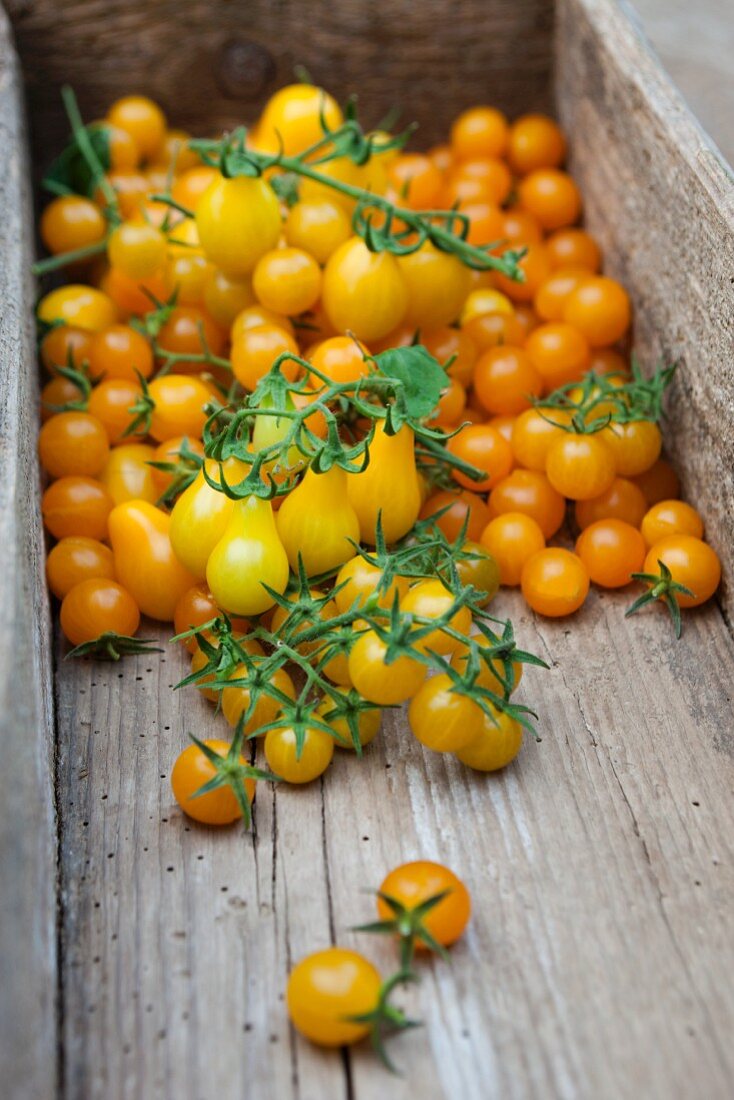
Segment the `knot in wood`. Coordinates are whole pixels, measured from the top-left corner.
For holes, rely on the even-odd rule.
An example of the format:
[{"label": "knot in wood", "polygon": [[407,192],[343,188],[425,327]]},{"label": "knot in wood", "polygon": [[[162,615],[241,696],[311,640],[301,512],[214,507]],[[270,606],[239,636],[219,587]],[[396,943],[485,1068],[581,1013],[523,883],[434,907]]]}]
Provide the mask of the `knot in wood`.
[{"label": "knot in wood", "polygon": [[243,38],[230,38],[221,47],[215,68],[217,81],[222,94],[229,98],[246,99],[254,99],[262,94],[276,76],[276,64],[270,52],[260,44]]}]

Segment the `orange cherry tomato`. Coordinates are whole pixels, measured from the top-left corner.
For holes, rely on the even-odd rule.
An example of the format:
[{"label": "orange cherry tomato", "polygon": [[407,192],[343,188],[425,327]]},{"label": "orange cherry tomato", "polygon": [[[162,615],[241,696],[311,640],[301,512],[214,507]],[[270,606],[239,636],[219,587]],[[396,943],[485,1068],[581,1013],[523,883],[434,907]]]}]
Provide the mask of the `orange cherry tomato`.
[{"label": "orange cherry tomato", "polygon": [[[201,309],[195,306],[176,306],[161,328],[157,338],[158,346],[162,352],[171,355],[184,354],[202,355],[207,348],[214,356],[221,356],[224,349],[225,335],[216,323]],[[185,372],[188,365],[184,362],[175,365],[180,374]],[[201,363],[189,366],[195,371],[201,369]]]},{"label": "orange cherry tomato", "polygon": [[[242,811],[232,788],[226,783],[196,798],[197,791],[215,777],[217,769],[197,745],[193,744],[182,751],[175,762],[171,774],[171,785],[176,802],[189,817],[201,823],[211,825],[228,825],[242,818]],[[203,743],[220,757],[226,757],[231,747],[229,740],[207,739]],[[244,780],[245,791],[250,804],[255,796],[255,781],[247,776]],[[237,761],[242,766],[246,765],[245,759],[240,755]]]},{"label": "orange cherry tomato", "polygon": [[66,367],[70,365],[76,370],[89,360],[90,349],[94,335],[84,329],[66,325],[57,325],[46,333],[40,344],[40,354],[43,365],[53,375],[57,367]]},{"label": "orange cherry tomato", "polygon": [[[335,336],[320,342],[310,356],[311,364],[323,374],[336,383],[353,381],[370,373],[370,365],[368,361],[369,351],[363,344],[348,336]],[[316,374],[309,374],[308,379],[309,385],[315,390],[323,389],[325,383]]]},{"label": "orange cherry tomato", "polygon": [[110,632],[129,637],[134,635],[139,626],[140,614],[133,597],[117,582],[106,577],[100,577],[84,580],[72,587],[63,599],[60,612],[60,622],[63,633],[74,647],[97,639],[103,634]]},{"label": "orange cherry tomato", "polygon": [[[427,912],[423,922],[424,926],[434,940],[443,946],[448,946],[459,940],[471,916],[471,901],[467,889],[458,877],[446,867],[432,861],[416,861],[401,865],[390,872],[382,882],[379,893],[394,899],[408,910],[414,909],[439,894],[446,893],[446,897]],[[378,896],[377,909],[379,917],[384,920],[394,918],[395,914],[388,904]],[[418,938],[415,943],[416,949],[425,950],[428,946]]]},{"label": "orange cherry tomato", "polygon": [[556,168],[563,163],[566,151],[566,143],[563,133],[553,120],[543,114],[528,114],[518,118],[510,127],[507,155],[512,170],[517,174],[522,176],[539,169]]},{"label": "orange cherry tomato", "polygon": [[276,313],[259,304],[253,304],[241,310],[236,316],[231,326],[230,333],[231,344],[235,344],[245,331],[262,326],[273,326],[287,332],[290,336],[295,338],[295,330],[292,320],[284,315]]},{"label": "orange cherry tomato", "polygon": [[523,302],[529,302],[534,299],[540,287],[547,278],[551,270],[550,263],[544,244],[528,243],[526,254],[520,261],[518,265],[524,276],[524,282],[517,282],[502,274],[497,273],[495,280],[497,287],[514,301]]},{"label": "orange cherry tomato", "polygon": [[581,195],[575,182],[567,173],[555,168],[539,168],[525,175],[519,184],[518,193],[521,206],[533,214],[544,230],[555,230],[569,226],[578,220],[581,210]]},{"label": "orange cherry tomato", "polygon": [[521,513],[527,515],[537,523],[546,539],[551,538],[561,526],[565,517],[565,499],[551,485],[544,473],[533,469],[515,469],[492,490],[489,499],[489,508],[492,516],[500,516],[506,513]]},{"label": "orange cherry tomato", "polygon": [[447,326],[443,326],[420,333],[423,346],[445,367],[450,377],[454,378],[464,386],[468,385],[472,378],[477,356],[477,348],[472,339],[465,331]]},{"label": "orange cherry tomato", "polygon": [[420,518],[427,519],[444,509],[448,509],[436,521],[437,525],[450,541],[457,540],[466,519],[466,540],[478,541],[490,518],[490,511],[481,496],[466,489],[455,491],[440,491],[433,494],[428,498],[421,509]]},{"label": "orange cherry tomato", "polygon": [[540,614],[550,617],[561,617],[575,612],[585,601],[589,588],[589,576],[585,565],[576,554],[561,548],[544,548],[531,557],[524,566],[521,579],[522,593],[530,608]]},{"label": "orange cherry tomato", "polygon": [[470,158],[457,163],[449,175],[443,191],[443,206],[448,209],[454,204],[486,202],[500,205],[506,200],[512,186],[512,176],[505,162],[497,158]]},{"label": "orange cherry tomato", "polygon": [[[503,211],[502,232],[501,237],[514,245],[526,246],[532,244],[540,244],[543,240],[543,232],[536,218],[530,212],[519,207],[512,207]],[[548,273],[550,270],[550,263],[548,263]]]},{"label": "orange cherry tomato", "polygon": [[181,595],[195,584],[195,578],[179,563],[173,551],[169,536],[170,517],[146,501],[129,501],[115,507],[109,515],[109,535],[115,560],[116,575],[132,595],[143,613],[154,619],[172,623],[176,606]]},{"label": "orange cherry tomato", "polygon": [[661,561],[670,571],[674,582],[681,584],[692,592],[693,597],[677,592],[675,596],[681,608],[696,607],[707,601],[715,592],[721,580],[721,564],[717,554],[707,543],[690,535],[675,534],[666,536],[650,548],[645,558],[642,571],[651,574],[659,574]]},{"label": "orange cherry tomato", "polygon": [[55,375],[41,390],[41,419],[43,424],[62,409],[64,405],[74,402],[83,402],[84,396],[82,389],[69,379],[60,375]]},{"label": "orange cherry tomato", "polygon": [[659,458],[650,468],[632,479],[642,491],[649,507],[662,500],[675,499],[680,495],[680,484],[678,476],[672,466],[665,459]]},{"label": "orange cherry tomato", "polygon": [[106,221],[97,205],[90,200],[79,195],[63,195],[52,200],[45,209],[40,220],[40,234],[45,247],[53,254],[60,254],[99,243],[104,239],[107,229]]},{"label": "orange cherry tomato", "polygon": [[[169,282],[165,269],[143,279],[134,279],[115,268],[110,268],[105,274],[100,284],[115,306],[121,317],[128,318],[134,315],[144,315],[152,311],[155,307],[149,294],[159,301],[165,301],[173,289]],[[114,317],[107,324],[101,327],[107,328],[118,318]]]},{"label": "orange cherry tomato", "polygon": [[[111,445],[123,442],[132,423],[134,414],[130,411],[143,393],[138,382],[114,378],[100,383],[93,389],[88,402],[88,412],[96,417],[103,426]],[[140,437],[145,435],[145,429],[141,429],[133,434]]]},{"label": "orange cherry tomato", "polygon": [[543,379],[529,354],[520,347],[501,346],[485,351],[477,362],[474,375],[474,391],[482,406],[491,414],[510,415],[520,413],[531,406],[531,397],[539,397],[543,388]]},{"label": "orange cherry tomato", "polygon": [[554,269],[539,287],[534,299],[534,306],[539,318],[544,321],[562,321],[566,303],[570,294],[590,276],[588,269],[577,267],[563,267]]},{"label": "orange cherry tomato", "polygon": [[576,552],[584,564],[592,581],[602,587],[611,588],[621,587],[631,582],[632,573],[640,571],[645,555],[645,542],[639,531],[623,521],[611,518],[598,521],[585,528],[576,542]]},{"label": "orange cherry tomato", "polygon": [[[132,170],[110,170],[106,175],[107,182],[115,193],[120,213],[124,220],[129,220],[140,216],[141,208],[148,194],[149,188],[148,180],[143,172]],[[94,201],[103,209],[108,205],[107,197],[100,185],[95,190],[93,197]]]},{"label": "orange cherry tomato", "polygon": [[[265,324],[242,331],[233,343],[231,351],[231,362],[234,375],[247,390],[254,390],[260,380],[270,369],[277,358],[286,352],[298,356],[298,346],[294,338],[284,329],[272,324]],[[283,375],[291,380],[296,378],[300,370],[296,361],[286,361],[282,369]]]},{"label": "orange cherry tomato", "polygon": [[142,334],[128,325],[120,324],[111,326],[94,335],[89,346],[88,358],[91,375],[107,380],[113,379],[137,381],[138,374],[147,380],[153,372],[153,354],[149,342]]},{"label": "orange cherry tomato", "polygon": [[49,589],[58,599],[63,599],[72,588],[83,581],[94,579],[114,579],[114,564],[112,551],[99,540],[82,536],[68,536],[63,538],[50,550],[46,562],[46,573]]},{"label": "orange cherry tomato", "polygon": [[551,233],[546,240],[546,246],[551,264],[554,269],[584,269],[592,273],[597,273],[600,269],[602,257],[598,243],[587,231],[577,228],[564,228]]},{"label": "orange cherry tomato", "polygon": [[264,307],[288,316],[294,316],[312,308],[318,301],[321,289],[321,270],[313,256],[300,248],[287,247],[270,250],[260,257],[253,271],[252,284],[256,296]]},{"label": "orange cherry tomato", "polygon": [[[175,634],[181,634],[193,628],[201,626],[220,615],[221,611],[206,585],[200,582],[183,592],[175,606],[173,620]],[[236,617],[229,617],[234,634],[245,634],[251,628],[248,620]],[[193,654],[199,649],[196,638],[192,637],[182,643],[189,652]]]},{"label": "orange cherry tomato", "polygon": [[460,160],[478,157],[502,157],[507,147],[509,130],[507,120],[503,113],[490,106],[475,106],[461,113],[452,125],[450,133],[450,144],[453,156]]},{"label": "orange cherry tomato", "polygon": [[109,453],[109,443],[103,424],[95,417],[81,411],[71,411],[55,414],[41,427],[38,444],[40,461],[45,470],[54,478],[73,475],[94,477],[101,472]]},{"label": "orange cherry tomato", "polygon": [[588,368],[589,360],[589,345],[583,334],[569,324],[558,322],[538,325],[528,336],[525,346],[526,353],[541,378],[546,392],[550,392],[569,382],[581,379]]},{"label": "orange cherry tomato", "polygon": [[630,477],[642,474],[653,466],[659,457],[662,445],[662,438],[660,430],[655,422],[642,420],[629,422],[624,424],[610,423],[598,433],[613,456],[617,471],[621,476]]},{"label": "orange cherry tomato", "polygon": [[158,153],[165,139],[166,127],[165,116],[159,107],[150,98],[140,95],[129,95],[116,100],[109,109],[107,116],[110,123],[124,131],[132,138],[142,157],[150,160]]},{"label": "orange cherry tomato", "polygon": [[629,479],[615,477],[609,488],[598,497],[577,501],[575,507],[575,516],[578,526],[583,530],[593,523],[607,519],[618,519],[636,528],[640,527],[647,509],[645,497],[639,486]]},{"label": "orange cherry tomato", "polygon": [[704,529],[703,522],[698,512],[691,506],[680,500],[673,499],[661,501],[653,505],[645,514],[641,524],[641,534],[648,548],[669,535],[689,535],[699,539],[703,539]]},{"label": "orange cherry tomato", "polygon": [[569,418],[563,410],[546,410],[528,409],[517,417],[513,426],[511,443],[515,460],[520,467],[540,471],[545,471],[548,453],[552,445],[566,434],[562,425],[569,422]]},{"label": "orange cherry tomato", "polygon": [[162,443],[177,436],[185,436],[196,439],[200,438],[207,416],[205,408],[212,396],[209,387],[199,379],[191,376],[176,374],[169,374],[155,378],[149,384],[149,395],[154,404],[150,419],[149,434],[157,441]]},{"label": "orange cherry tomato", "polygon": [[564,496],[573,500],[583,500],[598,497],[610,487],[615,477],[616,471],[614,457],[599,435],[565,433],[552,444],[547,455],[546,472],[551,485]]},{"label": "orange cherry tomato", "polygon": [[467,236],[468,242],[473,245],[488,245],[495,244],[503,238],[504,222],[503,211],[496,204],[486,201],[461,201],[459,205],[459,212],[468,219],[469,226]]},{"label": "orange cherry tomato", "polygon": [[105,293],[92,287],[81,284],[67,284],[51,291],[42,298],[37,307],[37,315],[40,321],[49,324],[61,324],[94,333],[116,322],[117,316],[114,303]]},{"label": "orange cherry tomato", "polygon": [[432,426],[443,426],[450,430],[458,424],[462,418],[462,414],[466,404],[466,391],[459,381],[452,377],[442,391],[435,413],[428,422]]},{"label": "orange cherry tomato", "polygon": [[[187,436],[177,436],[161,442],[152,455],[150,461],[154,463],[178,463],[180,459],[180,453],[185,441],[189,450],[203,458],[204,454],[203,445],[199,439]],[[151,465],[151,474],[158,497],[162,496],[171,486],[175,475],[171,472],[158,469]]]},{"label": "orange cherry tomato", "polygon": [[520,512],[506,512],[492,519],[482,534],[480,541],[498,564],[500,571],[500,584],[507,586],[519,586],[524,565],[533,555],[545,547],[545,539],[539,524],[528,515]]},{"label": "orange cherry tomato", "polygon": [[580,284],[567,298],[564,311],[564,320],[582,333],[593,348],[604,347],[615,343],[623,337],[629,328],[631,317],[631,308],[629,298],[623,287],[616,281],[604,276],[593,276]]},{"label": "orange cherry tomato", "polygon": [[461,331],[472,340],[478,352],[483,352],[500,345],[522,346],[525,340],[525,333],[515,314],[511,313],[498,312],[474,317],[463,325]]},{"label": "orange cherry tomato", "polygon": [[476,482],[456,468],[453,472],[454,479],[463,487],[478,492],[489,491],[510,472],[513,464],[512,448],[505,438],[493,428],[485,425],[468,425],[448,441],[447,448],[450,453],[484,472],[488,476]]},{"label": "orange cherry tomato", "polygon": [[53,536],[60,539],[69,536],[83,536],[95,539],[107,538],[108,517],[114,503],[110,495],[100,482],[87,477],[69,476],[60,478],[52,483],[43,494],[41,508],[45,526]]},{"label": "orange cherry tomato", "polygon": [[388,169],[388,178],[398,197],[397,202],[415,210],[434,209],[439,205],[443,186],[443,174],[428,156],[418,153],[403,153],[396,158]]}]

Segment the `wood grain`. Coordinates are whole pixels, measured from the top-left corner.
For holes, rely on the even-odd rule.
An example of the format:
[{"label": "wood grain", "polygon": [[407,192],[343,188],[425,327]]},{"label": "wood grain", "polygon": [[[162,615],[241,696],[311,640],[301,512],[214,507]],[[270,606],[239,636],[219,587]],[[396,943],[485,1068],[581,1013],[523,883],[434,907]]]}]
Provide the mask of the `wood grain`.
[{"label": "wood grain", "polygon": [[370,0],[355,0],[339,5],[313,0],[307,6],[297,0],[251,0],[246,5],[220,0],[190,0],[183,6],[173,0],[63,0],[10,0],[9,6],[26,75],[37,163],[46,165],[68,130],[60,109],[59,86],[73,79],[86,118],[101,114],[123,89],[152,94],[179,124],[201,134],[251,120],[270,92],[294,79],[294,65],[305,64],[313,80],[325,84],[341,101],[357,90],[364,122],[374,125],[397,104],[404,124],[417,118],[427,143],[442,138],[459,105],[473,102],[480,87],[496,105],[516,112],[550,105],[552,0],[463,0],[457,5],[441,0],[399,1],[377,5]]},{"label": "wood grain", "polygon": [[[687,617],[683,642],[673,645],[667,620],[655,612],[624,623],[624,595],[595,597],[572,625],[534,621],[516,595],[502,597],[501,608],[516,616],[519,639],[554,663],[550,672],[528,671],[519,696],[539,711],[542,742],[526,744],[517,763],[500,776],[474,775],[451,759],[422,751],[398,714],[387,719],[379,740],[361,763],[341,752],[323,780],[303,789],[259,787],[255,836],[188,824],[172,803],[168,775],[188,731],[211,734],[227,726],[203,701],[168,688],[184,670],[182,654],[171,650],[118,668],[79,662],[59,679],[60,801],[63,831],[65,1093],[68,1097],[307,1098],[514,1097],[730,1096],[734,1059],[729,1037],[734,1011],[734,990],[726,977],[734,965],[734,747],[731,694],[732,642],[715,607]],[[389,945],[349,933],[350,926],[371,917],[372,901],[362,888],[376,887],[393,864],[415,857],[444,859],[468,883],[476,905],[470,930],[448,964],[421,962],[422,984],[406,1001],[426,1025],[392,1044],[405,1078],[386,1078],[368,1050],[356,1049],[345,1066],[338,1054],[322,1054],[289,1032],[282,999],[288,967],[303,954],[330,943],[358,944],[387,969],[395,957]],[[700,693],[700,663],[706,666],[706,695]]]},{"label": "wood grain", "polygon": [[32,314],[34,290],[30,274],[33,243],[28,165],[20,77],[5,14],[0,8],[0,257],[0,453],[3,473],[0,482],[0,544],[4,550],[0,578],[0,742],[3,754],[0,778],[0,1077],[4,1094],[21,1100],[51,1097],[56,1077],[56,825],[54,811],[50,631],[43,567],[43,547],[39,509],[39,479],[36,455],[38,392]]},{"label": "wood grain", "polygon": [[[61,844],[61,1095],[67,1100],[230,1100],[293,1100],[527,1097],[730,1097],[734,1083],[732,959],[734,952],[732,640],[715,606],[687,616],[683,642],[673,646],[668,623],[655,611],[625,623],[622,597],[596,596],[570,625],[535,621],[510,594],[498,606],[516,616],[520,641],[551,659],[552,671],[528,673],[520,696],[540,712],[542,737],[503,775],[483,777],[420,749],[397,714],[361,763],[341,753],[323,781],[300,791],[260,785],[254,834],[207,830],[185,820],[172,803],[168,774],[189,730],[201,734],[225,728],[202,700],[170,691],[185,667],[180,649],[127,661],[123,668],[83,662],[58,667],[58,798]],[[247,117],[298,60],[337,92],[361,88],[366,118],[376,118],[398,95],[433,138],[479,90],[514,112],[545,103],[551,62],[550,3],[543,0],[375,5],[353,0],[338,10],[287,0],[236,4],[66,0],[11,0],[33,116],[38,168],[55,151],[61,131],[57,88],[72,72],[85,110],[93,114],[132,85],[161,99],[177,120],[199,131]],[[574,134],[574,167],[588,197],[588,219],[636,300],[636,340],[643,355],[683,355],[672,411],[676,459],[721,551],[731,544],[732,381],[731,376],[731,191],[719,163],[618,8],[607,0],[559,0],[557,40],[559,110]],[[0,525],[12,559],[0,576],[2,737],[8,751],[0,777],[2,1015],[0,1033],[4,1093],[41,1100],[53,1096],[56,1071],[52,739],[33,453],[35,384],[29,371],[31,287],[27,280],[29,231],[21,152],[2,162],[9,215],[0,222],[14,248],[3,248],[2,437],[7,476],[0,487]],[[368,894],[392,865],[415,856],[445,860],[467,881],[476,905],[469,933],[446,964],[423,962],[421,986],[403,998],[426,1024],[392,1046],[405,1077],[386,1078],[366,1049],[342,1055],[317,1051],[289,1030],[282,1001],[288,969],[301,955],[331,942],[358,943],[348,928],[372,915]],[[0,119],[18,150],[18,98],[12,61],[1,68]],[[389,943],[361,944],[387,970],[393,957]]]},{"label": "wood grain", "polygon": [[734,598],[731,580],[734,563],[734,243],[734,177],[662,71],[650,49],[627,16],[624,7],[610,0],[559,0],[557,23],[557,98],[561,117],[572,137],[572,168],[583,189],[586,220],[603,245],[607,267],[625,283],[635,303],[634,337],[640,360],[649,370],[660,360],[680,363],[669,406],[666,443],[690,500],[703,502],[709,538],[726,565],[722,600],[731,618]]}]

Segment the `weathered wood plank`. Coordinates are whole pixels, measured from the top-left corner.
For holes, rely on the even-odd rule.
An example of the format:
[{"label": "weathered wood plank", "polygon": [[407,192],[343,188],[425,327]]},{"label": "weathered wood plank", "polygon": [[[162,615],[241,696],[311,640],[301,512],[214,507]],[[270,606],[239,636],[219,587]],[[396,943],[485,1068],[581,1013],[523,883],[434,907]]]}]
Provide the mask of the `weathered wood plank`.
[{"label": "weathered wood plank", "polygon": [[671,398],[666,444],[680,472],[689,499],[703,501],[710,539],[725,563],[724,603],[731,616],[734,513],[734,300],[734,178],[661,69],[649,46],[625,13],[626,6],[607,0],[559,0],[556,34],[558,108],[572,139],[572,168],[583,188],[587,223],[603,244],[608,269],[627,285],[635,303],[634,341],[643,364],[681,361]]},{"label": "weathered wood plank", "polygon": [[552,0],[463,0],[458,20],[455,7],[441,0],[403,1],[377,6],[369,0],[355,0],[336,7],[325,0],[312,0],[307,9],[297,0],[250,0],[246,7],[221,0],[190,0],[184,8],[142,0],[66,0],[62,20],[56,0],[10,0],[9,6],[23,60],[33,118],[36,159],[46,164],[68,129],[60,111],[59,86],[73,79],[86,115],[100,115],[124,87],[153,95],[178,124],[203,134],[250,120],[271,90],[294,79],[294,65],[305,64],[312,77],[343,99],[357,90],[365,120],[373,125],[397,104],[403,123],[418,119],[428,140],[442,139],[458,104],[470,98],[469,89],[490,87],[492,101],[513,111],[538,109],[550,102]]},{"label": "weathered wood plank", "polygon": [[[320,788],[259,790],[255,839],[244,838],[238,828],[215,833],[187,822],[172,805],[167,773],[188,729],[210,731],[224,725],[202,701],[168,690],[183,668],[182,655],[168,648],[164,663],[143,656],[124,670],[80,662],[60,680],[60,810],[64,824],[64,1007],[68,1097],[229,1097],[348,1096],[339,1055],[324,1055],[289,1034],[281,996],[291,961],[330,942],[358,943],[349,926],[368,918],[373,904],[361,889],[378,885],[387,868],[408,857],[443,858],[469,883],[476,905],[470,933],[453,954],[453,965],[422,963],[423,985],[408,998],[427,1026],[393,1045],[406,1078],[389,1082],[391,1097],[582,1096],[730,1096],[734,1059],[728,1037],[734,1017],[734,992],[726,978],[734,962],[733,755],[730,694],[734,647],[716,608],[687,617],[683,641],[676,646],[661,614],[623,622],[624,597],[595,597],[571,626],[535,621],[508,595],[501,606],[517,615],[520,639],[554,661],[551,673],[529,672],[520,694],[541,714],[542,743],[526,745],[516,765],[503,775],[485,778],[418,747],[398,717],[389,718],[379,742],[361,764],[341,753]],[[352,1094],[361,1100],[383,1095],[388,1083],[367,1051],[351,1056]],[[389,944],[361,944],[387,968],[393,959]],[[705,696],[700,689],[702,661],[706,670]]]},{"label": "weathered wood plank", "polygon": [[4,751],[0,776],[0,972],[0,1078],[5,1095],[40,1100],[53,1096],[56,1073],[56,844],[52,778],[53,740],[48,608],[43,575],[43,545],[38,507],[39,481],[36,456],[38,406],[32,314],[34,290],[30,274],[32,235],[29,173],[20,76],[6,16],[0,8],[0,257],[0,453],[3,473],[0,482],[0,544],[3,548],[3,566],[0,572],[0,742]]}]

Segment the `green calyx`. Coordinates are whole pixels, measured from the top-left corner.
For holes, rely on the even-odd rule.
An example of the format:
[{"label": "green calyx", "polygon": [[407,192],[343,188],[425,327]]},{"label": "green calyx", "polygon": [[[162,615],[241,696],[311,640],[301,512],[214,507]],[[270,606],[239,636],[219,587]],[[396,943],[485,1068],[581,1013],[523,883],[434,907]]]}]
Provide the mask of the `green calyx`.
[{"label": "green calyx", "polygon": [[153,639],[145,639],[122,635],[111,631],[102,634],[97,638],[88,642],[78,645],[67,653],[65,659],[87,656],[116,661],[127,655],[158,652],[163,652],[161,648],[155,645]]},{"label": "green calyx", "polygon": [[[632,378],[620,382],[620,374],[599,374],[594,371],[588,372],[581,381],[565,384],[543,398],[533,400],[534,407],[549,421],[564,430],[580,434],[594,434],[610,424],[625,424],[636,421],[658,422],[662,416],[664,396],[674,377],[676,366],[658,367],[650,378],[645,378],[637,360],[632,358]],[[554,419],[554,413],[562,414]]]},{"label": "green calyx", "polygon": [[450,894],[451,890],[444,890],[414,907],[408,907],[395,898],[381,891],[377,891],[377,896],[388,908],[393,915],[389,918],[356,926],[352,931],[394,935],[400,939],[400,962],[403,971],[409,971],[415,951],[416,942],[420,942],[446,960],[450,957],[444,946],[439,943],[426,927],[425,919],[434,908]]},{"label": "green calyx", "polygon": [[228,754],[223,757],[216,753],[204,742],[189,733],[192,741],[207,758],[215,769],[215,775],[190,797],[197,798],[224,786],[228,786],[234,794],[239,806],[246,829],[250,827],[252,818],[251,804],[246,785],[246,779],[277,782],[279,778],[268,771],[243,763],[240,759],[244,733],[244,719],[240,718]]},{"label": "green calyx", "polygon": [[659,560],[660,573],[656,574],[652,573],[632,573],[632,578],[648,585],[648,591],[639,597],[626,611],[625,617],[631,616],[645,606],[659,600],[663,602],[670,614],[674,627],[676,638],[680,638],[682,631],[682,622],[680,605],[677,596],[684,595],[692,598],[696,595],[685,586],[675,581],[669,568],[663,561]]},{"label": "green calyx", "polygon": [[415,1028],[421,1026],[421,1021],[408,1018],[403,1011],[390,1003],[390,999],[396,987],[400,984],[417,981],[416,976],[407,969],[401,969],[382,983],[375,1007],[367,1013],[346,1017],[348,1021],[361,1024],[368,1024],[370,1029],[370,1040],[374,1050],[387,1069],[394,1073],[398,1072],[388,1055],[385,1046],[385,1039],[388,1034]]}]

